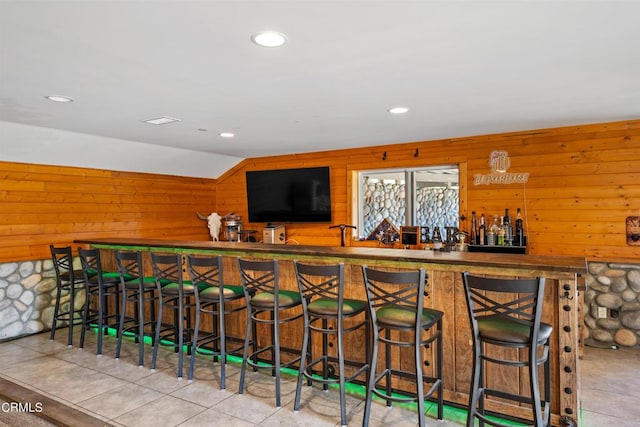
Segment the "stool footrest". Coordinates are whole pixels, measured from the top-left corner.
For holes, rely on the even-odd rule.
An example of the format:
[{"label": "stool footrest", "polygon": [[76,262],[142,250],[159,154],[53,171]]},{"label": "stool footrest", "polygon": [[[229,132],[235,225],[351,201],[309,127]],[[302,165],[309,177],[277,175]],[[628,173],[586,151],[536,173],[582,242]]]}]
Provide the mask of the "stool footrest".
[{"label": "stool footrest", "polygon": [[[418,400],[416,396],[411,397],[399,396],[403,393],[412,393],[407,391],[405,392],[392,389],[394,394],[390,395],[377,388],[379,382],[391,371],[393,376],[399,376],[412,379],[415,378],[415,374],[411,375],[403,371],[399,371],[387,369],[382,371],[375,379],[373,393],[379,397],[384,398],[382,399],[398,402],[414,402]],[[424,392],[424,399],[425,401],[433,395],[442,386],[442,379],[424,376],[422,380],[432,385],[429,390]]]},{"label": "stool footrest", "polygon": [[[331,376],[327,378],[323,378],[321,374],[313,372],[313,367],[318,364],[322,363],[326,360],[328,364],[328,361],[332,359],[330,359],[324,356],[314,360],[307,364],[305,370],[301,373],[305,378],[314,382],[325,384],[336,384],[340,382],[340,378],[337,376]],[[344,378],[344,382],[349,382],[368,371],[369,364],[363,365],[353,373],[349,376]]]},{"label": "stool footrest", "polygon": [[[248,366],[255,368],[269,368],[273,369],[275,365],[271,362],[267,362],[259,360],[256,362],[252,361],[257,355],[264,352],[270,348],[268,347],[264,348],[248,355],[246,362]],[[291,366],[300,362],[301,357],[297,357],[291,360],[280,364],[280,368],[287,368]]]}]

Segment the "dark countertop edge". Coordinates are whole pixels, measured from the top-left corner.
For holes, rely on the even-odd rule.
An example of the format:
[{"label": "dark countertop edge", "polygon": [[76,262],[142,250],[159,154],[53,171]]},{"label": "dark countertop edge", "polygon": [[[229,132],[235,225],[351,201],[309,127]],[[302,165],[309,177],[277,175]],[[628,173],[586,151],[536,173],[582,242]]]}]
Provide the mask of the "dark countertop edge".
[{"label": "dark countertop edge", "polygon": [[530,268],[568,273],[587,274],[587,263],[586,258],[574,256],[485,253],[477,252],[443,252],[430,250],[377,248],[365,247],[337,247],[302,245],[286,245],[253,243],[176,240],[130,238],[101,238],[99,239],[77,239],[74,243],[113,246],[123,246],[141,249],[148,247],[220,251],[225,252],[242,252],[308,256],[320,256],[369,260],[427,263],[450,265],[465,265],[498,268],[512,268],[523,269]]}]

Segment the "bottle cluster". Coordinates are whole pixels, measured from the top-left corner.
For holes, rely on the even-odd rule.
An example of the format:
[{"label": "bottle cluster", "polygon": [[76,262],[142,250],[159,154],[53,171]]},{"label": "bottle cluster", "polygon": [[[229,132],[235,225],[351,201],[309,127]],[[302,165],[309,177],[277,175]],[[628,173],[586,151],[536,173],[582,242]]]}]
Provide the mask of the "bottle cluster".
[{"label": "bottle cluster", "polygon": [[521,209],[517,208],[515,223],[511,218],[508,207],[505,211],[504,216],[494,215],[490,221],[487,220],[483,212],[478,219],[474,210],[472,213],[470,231],[470,244],[482,246],[526,246],[526,238],[524,234],[523,223],[521,215]]}]

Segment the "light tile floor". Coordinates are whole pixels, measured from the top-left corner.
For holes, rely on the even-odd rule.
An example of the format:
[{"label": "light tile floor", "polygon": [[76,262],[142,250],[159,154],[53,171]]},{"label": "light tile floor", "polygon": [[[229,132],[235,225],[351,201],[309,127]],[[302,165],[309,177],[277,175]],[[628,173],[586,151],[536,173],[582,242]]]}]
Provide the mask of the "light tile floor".
[{"label": "light tile floor", "polygon": [[[120,360],[114,360],[115,338],[106,336],[103,357],[95,356],[95,334],[89,334],[84,350],[66,347],[64,330],[59,330],[55,341],[50,341],[47,334],[39,334],[0,344],[0,376],[80,410],[115,426],[262,426],[297,426],[316,427],[340,425],[338,393],[334,391],[325,392],[315,387],[305,387],[301,410],[294,414],[295,377],[283,375],[281,408],[275,408],[273,378],[265,373],[248,373],[245,394],[238,395],[239,365],[227,364],[227,391],[219,390],[219,367],[204,356],[198,356],[194,381],[180,380],[176,378],[177,356],[168,348],[161,349],[156,372],[149,369],[151,354],[149,346],[145,355],[145,367],[137,367],[137,347],[130,341],[124,343]],[[582,427],[614,426],[635,427],[640,426],[640,350],[607,350],[587,348],[582,363]],[[379,403],[373,405],[371,426],[417,426],[415,412],[395,406],[390,409]],[[465,417],[456,410],[446,411],[442,422],[435,419],[432,403],[428,409],[428,426],[456,427],[465,423]],[[360,396],[348,396],[347,408],[350,425],[361,425],[364,405]],[[613,368],[619,373],[607,374]]]},{"label": "light tile floor", "polygon": [[581,426],[588,427],[640,427],[640,349],[601,349],[586,347],[583,357],[580,362],[580,375],[582,395],[581,416]]}]

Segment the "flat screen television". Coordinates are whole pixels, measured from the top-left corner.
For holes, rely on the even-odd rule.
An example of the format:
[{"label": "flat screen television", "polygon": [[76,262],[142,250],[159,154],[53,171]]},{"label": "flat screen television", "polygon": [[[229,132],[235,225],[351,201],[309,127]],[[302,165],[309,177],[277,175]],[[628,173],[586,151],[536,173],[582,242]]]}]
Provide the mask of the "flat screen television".
[{"label": "flat screen television", "polygon": [[302,222],[331,222],[330,167],[315,167],[313,168],[305,168],[253,171],[247,171],[246,176],[249,222],[265,222],[270,223],[281,222],[285,223]]}]

